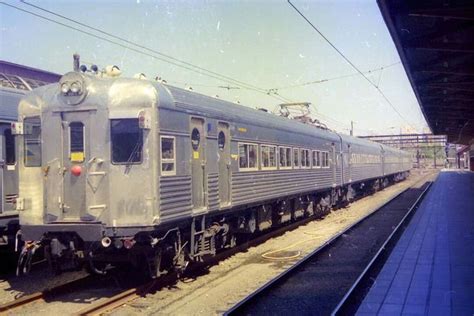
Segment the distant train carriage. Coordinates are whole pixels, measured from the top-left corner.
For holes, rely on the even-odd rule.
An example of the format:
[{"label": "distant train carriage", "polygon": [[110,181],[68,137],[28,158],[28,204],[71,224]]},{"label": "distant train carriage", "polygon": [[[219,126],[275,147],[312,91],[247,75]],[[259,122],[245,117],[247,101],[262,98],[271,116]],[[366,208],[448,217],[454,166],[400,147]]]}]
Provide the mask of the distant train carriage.
[{"label": "distant train carriage", "polygon": [[223,248],[234,246],[238,238],[260,232],[304,217],[321,215],[333,205],[350,201],[357,195],[386,186],[388,181],[403,180],[410,168],[404,152],[393,150],[375,143],[347,136],[189,91],[151,81],[124,78],[106,79],[72,71],[61,78],[60,83],[39,88],[27,95],[20,103],[20,122],[23,128],[19,135],[20,195],[18,200],[23,236],[35,244],[44,246],[53,265],[59,269],[76,268],[86,263],[93,272],[104,273],[108,264],[133,264],[139,268],[147,267],[153,277],[172,269],[183,269],[189,261],[199,261]]},{"label": "distant train carriage", "polygon": [[18,179],[17,156],[17,147],[15,143],[15,139],[11,129],[11,123],[17,121],[17,109],[20,98],[24,95],[23,91],[2,86],[0,88],[0,246],[4,246],[12,243],[12,239],[19,227],[18,220],[18,215],[16,211],[16,199],[18,196]]},{"label": "distant train carriage", "polygon": [[19,228],[18,212],[16,210],[16,203],[19,191],[18,184],[18,148],[12,128],[11,124],[18,120],[18,106],[20,99],[24,96],[26,92],[40,86],[54,81],[54,76],[59,79],[57,75],[32,68],[3,61],[0,61],[0,249],[3,250],[11,251],[15,244],[15,236]]}]

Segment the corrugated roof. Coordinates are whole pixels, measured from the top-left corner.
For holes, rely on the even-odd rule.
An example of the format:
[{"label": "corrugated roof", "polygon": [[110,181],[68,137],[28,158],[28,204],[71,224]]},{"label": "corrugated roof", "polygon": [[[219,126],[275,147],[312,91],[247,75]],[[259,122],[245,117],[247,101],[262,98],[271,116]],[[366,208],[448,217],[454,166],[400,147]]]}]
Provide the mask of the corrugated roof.
[{"label": "corrugated roof", "polygon": [[398,51],[425,118],[434,134],[447,134],[449,142],[466,144],[474,139],[474,2],[470,0],[420,0],[416,1],[396,0],[377,0],[381,11]]}]

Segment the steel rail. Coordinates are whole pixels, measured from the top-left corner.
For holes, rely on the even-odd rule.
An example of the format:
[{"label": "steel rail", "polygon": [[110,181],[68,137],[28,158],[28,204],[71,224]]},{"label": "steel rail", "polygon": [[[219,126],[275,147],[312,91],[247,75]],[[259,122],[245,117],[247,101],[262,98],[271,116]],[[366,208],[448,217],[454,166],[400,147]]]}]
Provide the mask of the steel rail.
[{"label": "steel rail", "polygon": [[113,296],[103,301],[99,301],[94,303],[87,307],[82,309],[76,313],[71,314],[74,315],[99,315],[116,308],[134,299],[147,294],[148,293],[157,286],[157,280],[153,280],[146,284],[141,286],[124,291]]},{"label": "steel rail", "polygon": [[[178,277],[176,272],[172,272],[168,274],[140,286],[128,289],[109,298],[103,300],[99,300],[73,314],[74,315],[99,315],[117,308],[138,298],[143,297],[159,288],[174,283]],[[216,256],[209,259],[203,263],[192,266],[188,269],[190,272],[197,271],[204,265],[208,266],[216,263],[236,253],[244,251],[251,247],[262,243],[269,239],[274,238],[318,218],[316,215],[301,220],[275,229],[246,242],[242,243],[231,249],[218,253]],[[375,211],[359,220],[358,223],[378,210],[409,189],[409,187],[397,194],[389,201],[378,207]],[[343,234],[347,230],[344,230],[320,247],[319,250],[323,248]],[[424,180],[425,177],[412,185],[414,185]]]},{"label": "steel rail", "polygon": [[360,282],[367,277],[368,273],[374,265],[381,257],[382,253],[387,249],[387,245],[392,241],[399,231],[402,225],[404,225],[407,220],[413,212],[419,205],[434,182],[428,184],[428,185],[425,189],[420,195],[394,229],[384,242],[372,259],[365,268],[350,288],[336,307],[331,314],[332,316],[336,315],[343,309],[345,305],[356,292],[356,290],[360,290],[359,286],[363,283]]},{"label": "steel rail", "polygon": [[256,290],[242,300],[237,303],[224,313],[224,315],[230,315],[262,292],[270,288],[280,280],[287,276],[304,263],[325,249],[347,232],[355,227],[387,205],[396,199],[401,195],[406,192],[414,186],[427,179],[431,174],[424,177],[409,187],[400,192],[384,203],[376,208],[374,211],[364,216],[354,223],[348,227],[340,231],[335,235],[331,238],[318,247],[296,262],[290,267],[275,277],[264,284]]},{"label": "steel rail", "polygon": [[59,295],[65,292],[69,291],[74,290],[79,287],[86,285],[94,279],[92,276],[88,276],[54,287],[43,290],[43,291],[25,295],[13,301],[8,302],[0,305],[0,312],[4,312],[12,310],[43,299],[44,300],[52,296]]}]

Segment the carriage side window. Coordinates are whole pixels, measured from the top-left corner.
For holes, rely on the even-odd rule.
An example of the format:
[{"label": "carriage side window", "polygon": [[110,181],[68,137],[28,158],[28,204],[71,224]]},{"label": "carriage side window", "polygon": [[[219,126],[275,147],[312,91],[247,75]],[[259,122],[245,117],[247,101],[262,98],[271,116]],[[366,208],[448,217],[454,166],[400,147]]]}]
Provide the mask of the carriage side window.
[{"label": "carriage side window", "polygon": [[277,164],[276,163],[276,146],[261,145],[261,153],[262,165],[262,169],[275,169]]},{"label": "carriage side window", "polygon": [[143,135],[142,129],[139,128],[138,119],[112,119],[110,125],[111,123],[112,163],[119,164],[141,163],[142,159]]},{"label": "carriage side window", "polygon": [[16,161],[15,140],[13,135],[12,134],[11,129],[6,129],[4,132],[5,142],[6,160],[6,164],[9,165],[15,165]]},{"label": "carriage side window", "polygon": [[254,144],[248,144],[240,143],[238,144],[239,152],[239,170],[257,170],[258,154],[257,156],[258,150],[258,145]]},{"label": "carriage side window", "polygon": [[24,162],[26,167],[41,167],[41,122],[39,117],[32,117],[30,118],[25,118],[23,123],[24,123],[25,134],[24,137]]},{"label": "carriage side window", "polygon": [[322,167],[325,168],[329,168],[329,152],[321,152],[322,156]]},{"label": "carriage side window", "polygon": [[314,151],[312,152],[313,158],[312,156],[313,162],[313,167],[316,168],[320,168],[321,166],[321,153],[318,151]]},{"label": "carriage side window", "polygon": [[299,167],[300,163],[300,150],[296,148],[294,148],[293,151],[293,164],[295,168]]},{"label": "carriage side window", "polygon": [[175,143],[175,137],[169,136],[161,136],[161,174],[165,176],[168,175],[176,175],[176,170],[175,166],[176,166]]},{"label": "carriage side window", "polygon": [[292,165],[292,162],[291,157],[292,159],[291,152],[291,148],[287,147],[279,147],[279,163],[280,169],[290,169]]},{"label": "carriage side window", "polygon": [[306,149],[302,149],[301,152],[301,166],[304,168],[309,168],[311,167],[310,152],[310,151]]}]

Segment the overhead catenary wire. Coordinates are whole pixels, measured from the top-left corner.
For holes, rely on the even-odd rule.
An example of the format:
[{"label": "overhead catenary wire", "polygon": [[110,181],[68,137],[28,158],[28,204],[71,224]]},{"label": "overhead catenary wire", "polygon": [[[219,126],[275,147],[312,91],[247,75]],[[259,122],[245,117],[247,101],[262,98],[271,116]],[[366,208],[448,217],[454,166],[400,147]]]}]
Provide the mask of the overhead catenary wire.
[{"label": "overhead catenary wire", "polygon": [[405,118],[395,106],[388,98],[379,87],[375,84],[355,65],[327,38],[300,10],[289,0],[287,0],[288,3],[312,28],[314,30],[338,53],[343,59],[363,77],[371,85],[376,89],[383,98],[389,105],[398,115],[402,119],[411,126],[410,122]]},{"label": "overhead catenary wire", "polygon": [[[73,26],[25,9],[0,1],[0,3],[15,9],[47,21],[73,30],[95,38],[130,50],[135,52],[170,64],[229,84],[226,86],[223,85],[215,86],[200,84],[188,84],[188,86],[197,86],[215,88],[225,88],[231,91],[231,84],[240,88],[256,92],[267,95],[280,101],[291,102],[295,101],[281,95],[277,89],[264,89],[256,86],[218,73],[168,55],[113,34],[73,19],[22,0],[21,3],[68,21],[123,42],[129,44],[127,45]],[[347,125],[325,115],[324,117],[328,120],[347,126]],[[340,78],[355,75],[351,74],[338,77]],[[397,64],[396,63],[382,67],[381,69]],[[323,116],[321,113],[314,113],[315,116]],[[174,83],[185,85],[187,84],[176,82]],[[334,80],[338,78],[330,78],[329,80]],[[136,46],[131,48],[129,45]],[[377,71],[377,69],[371,71]]]},{"label": "overhead catenary wire", "polygon": [[157,50],[150,48],[135,42],[111,33],[76,20],[58,13],[28,2],[29,1],[21,0],[24,4],[35,8],[42,11],[61,18],[81,26],[95,31],[102,34],[135,46],[163,57],[171,60],[199,70],[237,83],[255,89],[262,90],[266,90],[256,86],[236,79],[213,71],[204,68],[186,61],[181,60],[177,58],[161,52]]},{"label": "overhead catenary wire", "polygon": [[[299,84],[295,84],[291,85],[278,87],[270,89],[268,90],[282,90],[286,89],[302,87],[304,86],[323,83],[327,82],[346,78],[351,77],[357,76],[360,74],[357,72],[355,73],[354,73],[333,77],[322,79],[304,82]],[[369,74],[380,71],[380,73],[385,69],[395,66],[402,63],[399,61],[388,65],[372,69],[364,72],[364,74]],[[379,76],[379,80],[380,82],[380,78]]]},{"label": "overhead catenary wire", "polygon": [[250,85],[246,84],[240,84],[234,80],[232,81],[211,73],[206,73],[196,68],[180,64],[177,62],[171,61],[159,56],[155,53],[149,53],[144,51],[140,49],[135,48],[93,33],[87,31],[61,22],[28,10],[4,2],[0,2],[1,4],[34,16],[39,18],[50,22],[73,30],[95,38],[118,46],[124,48],[128,49],[135,52],[176,66],[220,81],[239,86],[245,89],[264,94],[279,100],[280,101],[288,101],[288,99],[280,96],[272,94],[268,94],[266,89],[255,87],[255,88]]}]

